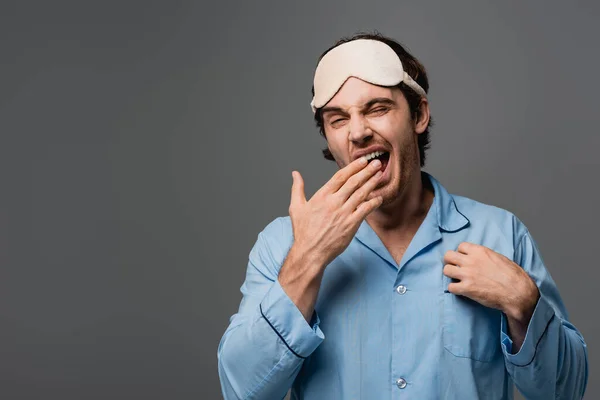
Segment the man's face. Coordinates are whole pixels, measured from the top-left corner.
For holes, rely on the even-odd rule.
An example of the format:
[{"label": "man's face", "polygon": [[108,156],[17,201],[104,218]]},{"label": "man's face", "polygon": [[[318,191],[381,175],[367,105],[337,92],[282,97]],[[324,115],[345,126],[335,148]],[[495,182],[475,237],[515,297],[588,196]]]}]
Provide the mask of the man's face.
[{"label": "man's face", "polygon": [[329,149],[339,167],[343,168],[358,157],[376,150],[389,153],[379,157],[385,169],[378,185],[369,198],[379,195],[383,196],[383,204],[389,204],[403,191],[409,179],[416,171],[420,171],[418,144],[418,133],[422,133],[426,126],[416,125],[411,118],[409,106],[402,92],[398,88],[379,87],[356,78],[350,77],[336,94],[323,108],[323,125]]}]

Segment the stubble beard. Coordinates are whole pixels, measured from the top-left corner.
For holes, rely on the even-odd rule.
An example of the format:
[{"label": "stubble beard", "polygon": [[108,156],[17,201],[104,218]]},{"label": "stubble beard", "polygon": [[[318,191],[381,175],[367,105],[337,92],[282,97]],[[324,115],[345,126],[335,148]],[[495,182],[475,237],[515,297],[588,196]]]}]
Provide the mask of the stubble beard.
[{"label": "stubble beard", "polygon": [[391,177],[391,181],[385,186],[379,190],[384,189],[376,195],[383,196],[383,202],[380,208],[388,206],[395,203],[404,193],[413,175],[418,164],[418,157],[416,153],[418,149],[412,141],[410,146],[403,148],[399,156],[399,163],[397,164],[399,168],[398,175],[395,177]]}]

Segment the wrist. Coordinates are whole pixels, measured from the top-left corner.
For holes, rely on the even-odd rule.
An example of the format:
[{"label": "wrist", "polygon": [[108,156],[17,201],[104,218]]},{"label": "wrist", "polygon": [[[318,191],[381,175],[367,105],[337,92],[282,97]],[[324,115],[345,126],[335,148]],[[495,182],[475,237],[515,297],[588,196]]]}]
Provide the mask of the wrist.
[{"label": "wrist", "polygon": [[508,318],[517,323],[524,326],[528,326],[540,296],[539,291],[535,283],[531,282],[533,286],[528,290],[526,295],[518,297],[518,300],[512,302],[506,305],[502,310],[507,317]]},{"label": "wrist", "polygon": [[294,262],[298,262],[310,267],[310,269],[318,273],[322,272],[325,268],[328,263],[327,259],[316,250],[308,247],[299,242],[294,242],[288,254],[288,258],[290,258]]},{"label": "wrist", "polygon": [[283,290],[300,311],[308,323],[310,323],[319,290],[324,268],[319,260],[314,254],[304,251],[302,247],[293,245],[288,254],[278,276],[278,280]]},{"label": "wrist", "polygon": [[311,291],[320,286],[320,281],[322,277],[324,269],[322,262],[318,256],[306,250],[297,244],[293,244],[288,253],[279,274],[278,278],[281,284],[287,288],[291,285],[299,292]]}]

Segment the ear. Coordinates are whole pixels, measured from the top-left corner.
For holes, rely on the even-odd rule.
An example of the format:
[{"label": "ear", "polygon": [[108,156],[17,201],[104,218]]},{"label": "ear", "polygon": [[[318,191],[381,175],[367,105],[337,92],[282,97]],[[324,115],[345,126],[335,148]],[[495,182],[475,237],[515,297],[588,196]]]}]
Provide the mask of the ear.
[{"label": "ear", "polygon": [[419,112],[417,118],[415,122],[415,133],[419,134],[423,133],[427,128],[429,124],[430,118],[430,113],[428,101],[427,99],[423,97],[420,102],[419,107]]}]

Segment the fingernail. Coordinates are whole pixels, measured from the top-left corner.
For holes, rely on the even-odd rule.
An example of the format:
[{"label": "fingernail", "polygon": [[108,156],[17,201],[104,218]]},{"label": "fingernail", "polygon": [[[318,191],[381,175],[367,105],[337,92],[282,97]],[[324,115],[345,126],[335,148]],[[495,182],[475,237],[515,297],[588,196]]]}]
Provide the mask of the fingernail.
[{"label": "fingernail", "polygon": [[363,165],[367,164],[367,161],[366,157],[362,156],[364,157],[360,157],[360,164],[364,164]]},{"label": "fingernail", "polygon": [[376,168],[380,167],[381,165],[381,161],[377,159],[375,159],[375,160],[371,162],[371,165]]}]

